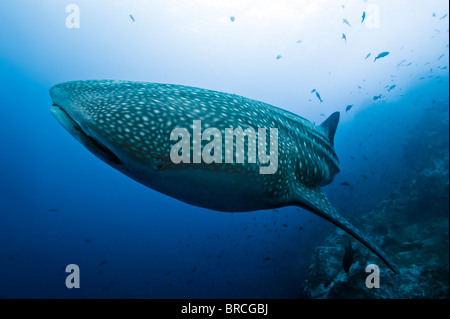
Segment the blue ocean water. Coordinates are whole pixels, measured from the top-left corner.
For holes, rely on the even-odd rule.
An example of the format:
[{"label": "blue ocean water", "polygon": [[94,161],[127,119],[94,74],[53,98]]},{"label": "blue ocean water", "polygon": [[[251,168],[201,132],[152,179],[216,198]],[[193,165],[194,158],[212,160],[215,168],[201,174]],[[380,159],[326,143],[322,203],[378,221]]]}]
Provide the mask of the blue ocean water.
[{"label": "blue ocean water", "polygon": [[[130,1],[35,1],[18,0],[0,2],[0,84],[2,95],[0,116],[0,298],[299,298],[312,253],[334,226],[307,211],[292,207],[246,213],[222,213],[188,205],[143,186],[110,167],[94,156],[64,130],[50,114],[49,87],[65,81],[95,79],[112,79],[182,84],[241,95],[286,109],[319,124],[334,111],[341,111],[341,118],[334,144],[340,160],[341,173],[324,189],[331,203],[346,217],[358,218],[395,189],[398,182],[409,177],[403,158],[403,146],[412,129],[432,102],[448,103],[448,1],[320,1],[213,1],[201,0],[179,1],[136,0]],[[76,263],[80,269],[80,289],[67,289],[65,266]],[[70,28],[70,13],[65,10],[72,3],[79,8],[79,28]],[[381,52],[390,52],[387,56],[374,60]],[[320,92],[321,102],[313,91]],[[346,112],[346,105],[354,105]]]}]

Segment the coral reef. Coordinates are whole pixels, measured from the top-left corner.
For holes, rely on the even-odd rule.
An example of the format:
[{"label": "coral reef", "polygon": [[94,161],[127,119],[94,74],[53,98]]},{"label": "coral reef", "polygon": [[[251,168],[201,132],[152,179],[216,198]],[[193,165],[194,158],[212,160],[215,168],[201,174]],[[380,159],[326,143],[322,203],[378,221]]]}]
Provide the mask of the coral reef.
[{"label": "coral reef", "polygon": [[[340,229],[329,235],[315,251],[310,264],[304,287],[304,294],[309,298],[376,298],[384,299],[427,298],[449,298],[449,131],[449,122],[448,103],[437,103],[425,111],[422,119],[412,131],[408,141],[404,147],[405,163],[410,173],[410,177],[402,181],[391,195],[384,199],[366,216],[350,221],[364,233],[369,235],[394,261],[400,269],[400,274],[396,275],[385,266],[382,261],[367,249]],[[365,282],[368,275],[365,271],[367,265],[372,263],[380,266],[380,288],[367,288]],[[356,251],[348,274],[344,272],[343,264],[344,248],[350,238]]]}]

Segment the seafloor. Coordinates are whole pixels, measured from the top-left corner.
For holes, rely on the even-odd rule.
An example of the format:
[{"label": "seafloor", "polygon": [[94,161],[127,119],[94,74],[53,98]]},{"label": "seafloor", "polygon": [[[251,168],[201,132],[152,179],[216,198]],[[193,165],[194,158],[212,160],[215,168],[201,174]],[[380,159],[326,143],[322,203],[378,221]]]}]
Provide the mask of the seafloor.
[{"label": "seafloor", "polygon": [[[371,212],[359,218],[354,218],[351,222],[364,233],[370,236],[394,261],[400,269],[400,274],[396,275],[385,266],[373,253],[352,238],[352,246],[356,251],[348,274],[344,271],[343,264],[344,248],[351,237],[339,229],[330,235],[316,249],[311,260],[304,286],[304,294],[309,298],[436,298],[449,298],[449,107],[448,103],[435,103],[425,111],[419,123],[411,130],[409,139],[404,148],[404,154],[409,176],[400,183],[395,191],[381,201]],[[365,267],[372,263],[380,265],[380,288],[368,289],[365,284],[366,278],[369,274],[365,272]]]}]

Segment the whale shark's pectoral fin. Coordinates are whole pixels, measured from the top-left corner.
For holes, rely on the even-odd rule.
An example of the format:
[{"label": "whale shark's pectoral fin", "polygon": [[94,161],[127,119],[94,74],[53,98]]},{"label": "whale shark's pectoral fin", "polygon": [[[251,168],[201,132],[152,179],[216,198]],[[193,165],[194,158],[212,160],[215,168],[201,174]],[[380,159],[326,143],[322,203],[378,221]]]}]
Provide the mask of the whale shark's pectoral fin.
[{"label": "whale shark's pectoral fin", "polygon": [[297,196],[296,201],[299,206],[307,209],[333,223],[357,239],[377,255],[394,273],[398,274],[399,272],[398,268],[382,250],[374,244],[365,236],[344,218],[340,216],[334,207],[332,206],[323,192],[319,187],[315,186],[311,187],[300,184],[294,192]]}]

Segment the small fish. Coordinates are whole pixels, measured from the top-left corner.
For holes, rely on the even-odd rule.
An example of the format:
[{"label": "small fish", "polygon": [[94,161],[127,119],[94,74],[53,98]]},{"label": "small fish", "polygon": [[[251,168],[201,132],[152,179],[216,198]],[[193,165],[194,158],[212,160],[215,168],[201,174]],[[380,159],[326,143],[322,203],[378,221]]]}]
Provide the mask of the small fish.
[{"label": "small fish", "polygon": [[269,261],[272,259],[270,257],[266,257],[265,256],[264,261]]},{"label": "small fish", "polygon": [[316,89],[314,89],[310,92],[312,93],[316,92]]},{"label": "small fish", "polygon": [[305,229],[301,226],[299,226],[298,229],[299,231],[303,231],[301,230]]},{"label": "small fish", "polygon": [[277,55],[276,58],[277,60],[282,58],[282,55]]},{"label": "small fish", "polygon": [[373,97],[373,100],[377,100],[382,98],[382,97],[381,93],[380,95],[376,96]]},{"label": "small fish", "polygon": [[343,259],[343,268],[347,274],[353,262],[354,251],[351,244],[351,242],[349,239],[348,243],[349,244],[345,246],[345,249]]},{"label": "small fish", "polygon": [[369,178],[365,175],[363,173],[362,175],[361,173],[361,178],[362,176],[365,180]]},{"label": "small fish", "polygon": [[344,39],[346,43],[346,37],[346,36],[343,32],[342,35],[342,39]]},{"label": "small fish", "polygon": [[100,266],[101,266],[107,263],[107,261],[102,261],[97,265]]},{"label": "small fish", "polygon": [[288,225],[286,224],[282,224],[283,227],[288,227]]},{"label": "small fish", "polygon": [[439,60],[443,57],[445,56],[444,52],[443,54],[441,54],[437,60]]},{"label": "small fish", "polygon": [[316,92],[316,96],[322,104],[322,102],[323,102],[320,96],[320,95],[316,90],[315,94]]},{"label": "small fish", "polygon": [[365,19],[366,15],[365,11],[363,11],[361,23],[363,23]]},{"label": "small fish", "polygon": [[397,64],[397,68],[398,67],[407,60],[403,59],[400,63]]},{"label": "small fish", "polygon": [[370,51],[365,57],[365,59],[369,58],[371,55]]},{"label": "small fish", "polygon": [[235,16],[230,16],[230,21],[233,22],[235,21]]},{"label": "small fish", "polygon": [[390,86],[388,90],[387,91],[389,92],[396,87],[395,83],[394,85]]},{"label": "small fish", "polygon": [[129,15],[132,21],[135,22],[135,20],[133,16],[134,15],[129,14],[131,15]]},{"label": "small fish", "polygon": [[339,185],[346,186],[351,186],[351,184],[347,182],[343,181],[345,182],[343,182]]},{"label": "small fish", "polygon": [[346,112],[347,112],[353,107],[353,103],[352,105],[347,105],[346,108]]},{"label": "small fish", "polygon": [[386,51],[384,52],[383,52],[377,55],[379,56],[375,57],[374,62],[378,59],[382,58],[388,55],[390,53]]},{"label": "small fish", "polygon": [[447,17],[448,15],[449,14],[445,14],[439,19],[441,20]]},{"label": "small fish", "polygon": [[321,113],[320,116],[325,116],[325,114]]},{"label": "small fish", "polygon": [[343,23],[348,25],[350,28],[351,26],[348,20],[344,18],[343,21]]},{"label": "small fish", "polygon": [[302,40],[298,40],[296,43],[298,44],[302,43]]},{"label": "small fish", "polygon": [[59,210],[55,208],[52,208],[48,209],[48,212],[58,212]]}]

